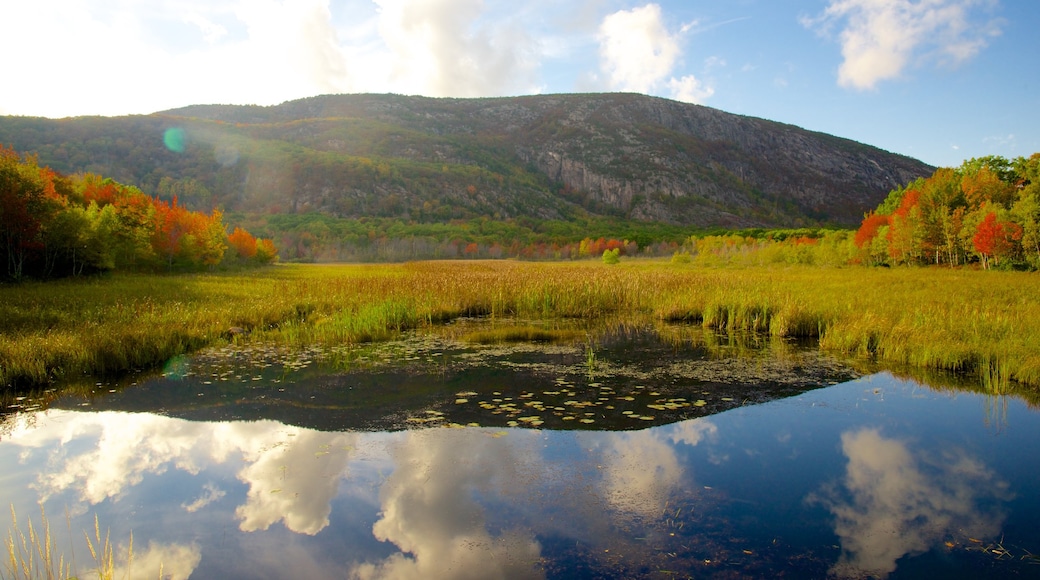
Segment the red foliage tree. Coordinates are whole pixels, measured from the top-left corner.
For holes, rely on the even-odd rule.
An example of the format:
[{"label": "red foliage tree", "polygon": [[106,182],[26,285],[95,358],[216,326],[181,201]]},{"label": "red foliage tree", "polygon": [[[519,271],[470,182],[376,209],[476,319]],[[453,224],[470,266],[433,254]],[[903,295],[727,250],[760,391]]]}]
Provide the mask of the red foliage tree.
[{"label": "red foliage tree", "polygon": [[1015,251],[1015,242],[1021,240],[1023,231],[1020,225],[1010,222],[999,221],[995,212],[989,212],[979,224],[972,239],[975,249],[981,256],[984,268],[988,268],[990,259],[997,260],[1010,256]]},{"label": "red foliage tree", "polygon": [[866,216],[854,237],[854,242],[857,247],[861,249],[872,241],[878,234],[879,229],[883,226],[889,225],[889,216],[872,213]]},{"label": "red foliage tree", "polygon": [[102,207],[109,204],[115,203],[118,198],[122,197],[119,185],[110,179],[105,179],[100,176],[92,174],[87,174],[83,176],[81,185],[84,204],[89,204],[92,200]]}]

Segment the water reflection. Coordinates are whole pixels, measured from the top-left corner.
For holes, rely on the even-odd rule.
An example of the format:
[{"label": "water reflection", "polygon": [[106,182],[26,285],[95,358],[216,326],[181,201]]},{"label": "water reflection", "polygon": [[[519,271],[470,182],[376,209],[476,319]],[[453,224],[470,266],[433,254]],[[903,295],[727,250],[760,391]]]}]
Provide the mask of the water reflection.
[{"label": "water reflection", "polygon": [[[142,550],[139,546],[134,548],[133,558],[132,562],[122,561],[114,568],[111,578],[124,578],[130,580],[150,580],[156,577],[156,571],[161,571],[161,577],[165,580],[185,580],[191,576],[201,561],[201,550],[198,544],[187,545],[177,544],[162,544],[154,542],[149,542],[146,549]],[[79,576],[87,577],[91,572],[83,571]],[[124,552],[121,546],[119,553]]]},{"label": "water reflection", "polygon": [[543,576],[539,567],[540,547],[532,532],[516,527],[503,529],[493,534],[488,529],[486,510],[475,497],[514,497],[545,474],[534,433],[513,433],[506,437],[439,429],[412,432],[391,451],[396,467],[380,490],[381,516],[372,529],[376,539],[394,543],[402,551],[380,562],[360,564],[353,572],[356,577],[365,579],[426,578],[434,580],[452,578],[535,578]]},{"label": "water reflection", "polygon": [[[111,413],[83,413],[51,410],[44,425],[35,429],[23,427],[12,432],[12,441],[23,447],[22,463],[29,463],[33,453],[46,453],[46,467],[38,473],[35,484],[43,501],[71,490],[81,502],[93,505],[125,495],[128,488],[140,484],[146,475],[160,476],[172,468],[196,476],[205,468],[232,460],[242,463],[236,478],[249,486],[245,502],[234,511],[242,531],[264,530],[274,523],[283,522],[293,532],[314,535],[327,526],[331,500],[337,495],[339,483],[356,448],[356,433],[327,433],[286,426],[275,421],[240,423],[199,423],[147,414]],[[191,514],[227,494],[219,484],[209,481],[201,483],[193,499],[179,506]],[[85,513],[86,505],[72,511]]]},{"label": "water reflection", "polygon": [[919,571],[959,573],[963,563],[987,563],[994,577],[1023,569],[1022,558],[993,567],[991,554],[970,550],[971,538],[988,542],[1007,534],[1024,551],[1040,540],[1033,525],[1040,512],[1029,493],[1039,477],[1029,449],[1040,436],[1038,416],[1012,401],[1008,407],[1016,428],[995,433],[962,418],[983,412],[985,401],[973,395],[947,396],[882,376],[756,406],[738,406],[717,414],[636,431],[562,431],[515,428],[429,428],[396,432],[322,431],[271,420],[202,422],[144,413],[53,410],[14,418],[0,446],[0,462],[18,467],[0,475],[0,493],[24,515],[42,500],[53,515],[69,506],[72,530],[92,528],[93,514],[135,532],[134,572],[153,577],[161,560],[165,575],[209,577],[350,576],[361,579],[422,578],[660,577],[662,571],[691,576],[887,576],[912,562]]},{"label": "water reflection", "polygon": [[600,489],[607,505],[616,510],[646,517],[659,516],[672,496],[683,486],[691,483],[691,474],[685,473],[676,454],[675,445],[681,443],[695,447],[704,437],[717,438],[717,429],[709,420],[699,419],[682,422],[667,430],[648,430],[635,432],[611,434],[604,438],[601,451],[602,455],[603,478]]},{"label": "water reflection", "polygon": [[1010,500],[1009,485],[977,459],[962,452],[947,451],[932,457],[914,454],[906,442],[883,436],[877,428],[862,428],[841,434],[842,450],[848,460],[845,476],[841,483],[829,487],[813,498],[825,504],[835,518],[835,532],[842,540],[842,555],[831,571],[840,577],[861,577],[865,574],[884,576],[896,570],[896,562],[903,556],[921,554],[955,537],[990,538],[999,533],[1006,517],[995,500]]}]

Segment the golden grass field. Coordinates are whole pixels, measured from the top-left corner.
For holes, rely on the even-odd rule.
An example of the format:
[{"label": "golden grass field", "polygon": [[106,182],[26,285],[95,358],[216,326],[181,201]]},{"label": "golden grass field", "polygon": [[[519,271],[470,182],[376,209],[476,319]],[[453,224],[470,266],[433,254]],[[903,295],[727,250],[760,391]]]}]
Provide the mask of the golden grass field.
[{"label": "golden grass field", "polygon": [[[592,261],[543,263],[507,261],[426,262],[382,265],[282,265],[246,272],[181,275],[118,274],[97,278],[0,286],[0,385],[34,385],[65,377],[112,373],[159,365],[175,355],[231,340],[268,341],[291,345],[351,343],[389,338],[401,330],[433,325],[464,315],[534,319],[618,317],[681,321],[722,331],[754,331],[778,337],[817,337],[822,350],[886,363],[955,371],[976,376],[993,387],[1014,382],[1040,387],[1040,276],[1030,273],[931,268],[834,268],[803,266],[702,267],[659,260],[628,260],[614,266]],[[230,327],[242,327],[249,335],[229,336]]]}]

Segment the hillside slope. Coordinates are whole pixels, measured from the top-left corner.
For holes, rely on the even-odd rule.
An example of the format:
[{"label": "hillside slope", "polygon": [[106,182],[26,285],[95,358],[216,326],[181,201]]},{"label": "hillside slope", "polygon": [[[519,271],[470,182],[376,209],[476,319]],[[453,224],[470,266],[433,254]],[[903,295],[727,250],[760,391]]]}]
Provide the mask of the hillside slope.
[{"label": "hillside slope", "polygon": [[632,94],[589,94],[476,99],[438,99],[389,95],[329,95],[293,101],[270,107],[202,105],[138,117],[50,119],[0,117],[0,142],[39,154],[41,162],[67,173],[91,171],[141,186],[147,193],[173,196],[201,209],[218,204],[236,211],[275,212],[318,211],[339,216],[390,216],[425,221],[474,217],[567,219],[584,213],[698,226],[797,226],[821,222],[854,225],[892,189],[934,170],[921,162],[852,141],[761,119],[734,115],[706,107]]}]

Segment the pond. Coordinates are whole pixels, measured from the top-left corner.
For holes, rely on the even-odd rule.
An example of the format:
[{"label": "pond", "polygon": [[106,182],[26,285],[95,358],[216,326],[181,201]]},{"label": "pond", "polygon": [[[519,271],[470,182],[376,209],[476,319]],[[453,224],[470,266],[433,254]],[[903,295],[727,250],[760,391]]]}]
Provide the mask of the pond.
[{"label": "pond", "polygon": [[488,322],[462,320],[433,334],[413,334],[391,344],[291,352],[273,347],[227,347],[172,361],[163,372],[42,399],[11,400],[0,428],[0,499],[11,505],[23,534],[27,519],[49,518],[56,548],[82,570],[95,566],[83,538],[110,535],[118,567],[132,549],[133,576],[182,578],[444,578],[929,577],[968,578],[1040,575],[1040,506],[1038,502],[1040,413],[1020,399],[931,386],[820,356],[814,349],[778,341],[717,337],[678,327],[618,326],[572,342],[476,345],[461,338]]}]

